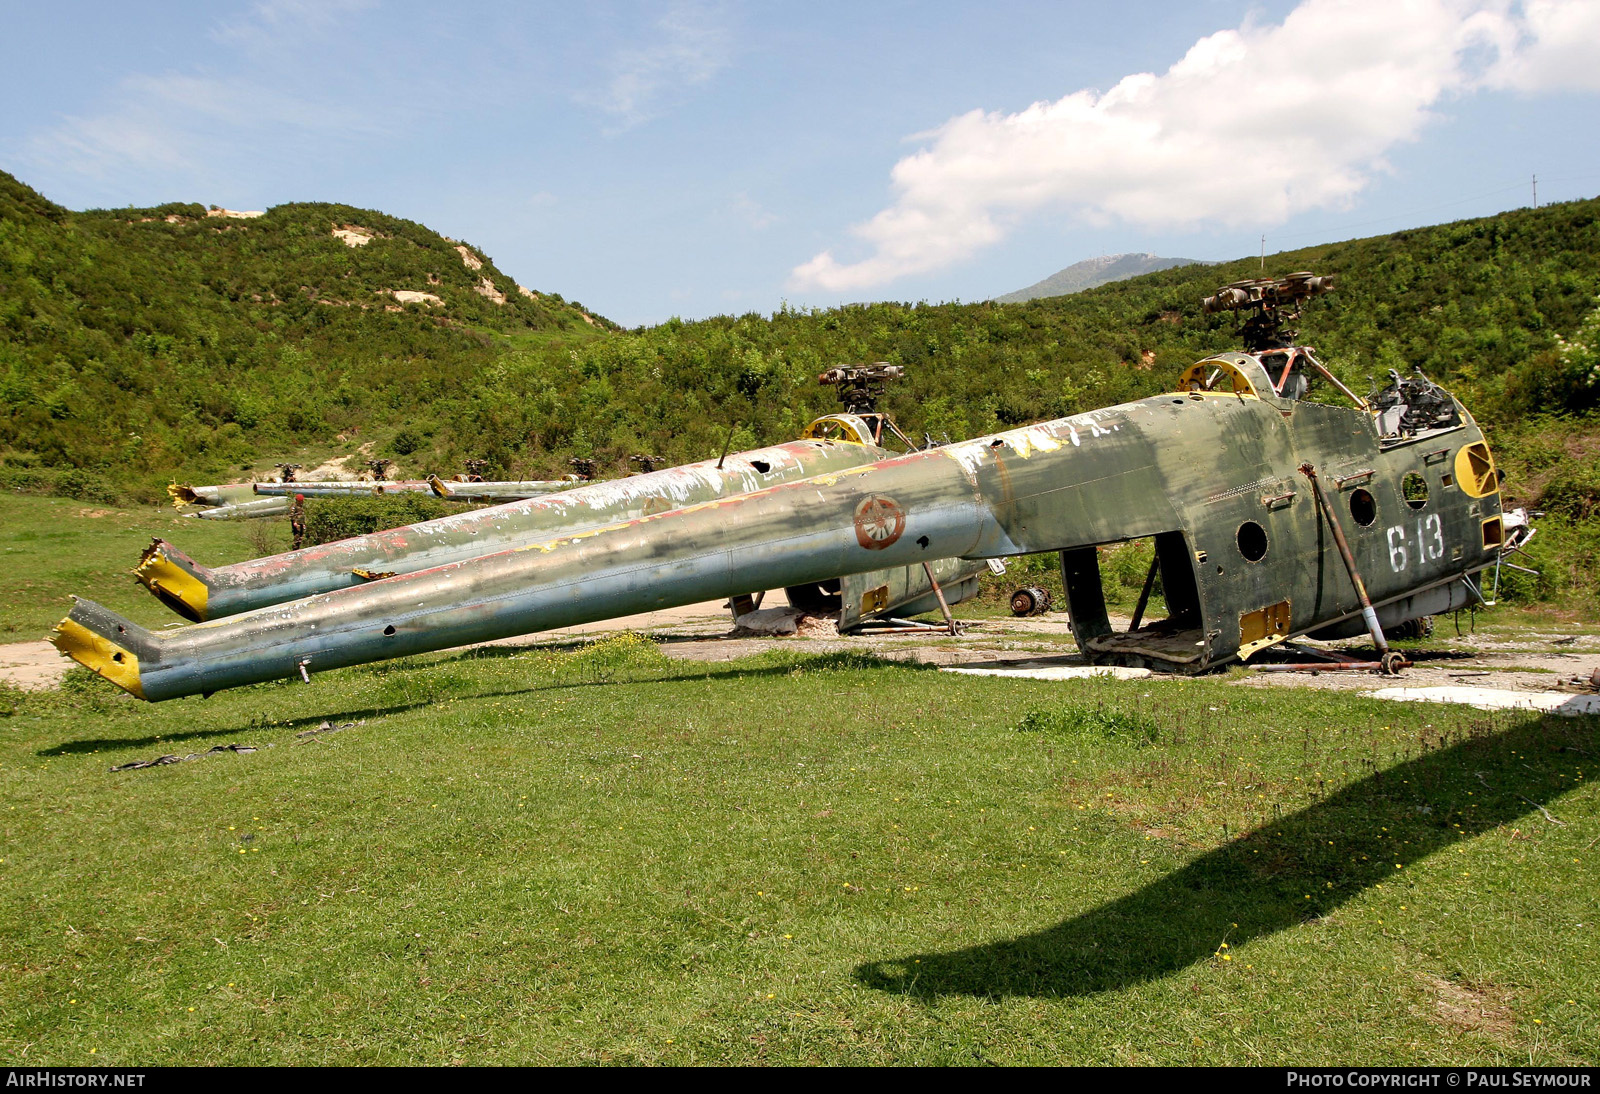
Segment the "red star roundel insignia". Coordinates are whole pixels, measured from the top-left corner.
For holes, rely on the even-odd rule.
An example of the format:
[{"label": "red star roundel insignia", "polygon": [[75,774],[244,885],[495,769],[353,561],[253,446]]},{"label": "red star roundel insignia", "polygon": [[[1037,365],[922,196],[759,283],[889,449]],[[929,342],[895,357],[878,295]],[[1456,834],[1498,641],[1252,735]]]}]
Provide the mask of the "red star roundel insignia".
[{"label": "red star roundel insignia", "polygon": [[881,550],[893,545],[904,532],[906,524],[906,514],[893,499],[879,495],[872,495],[860,502],[854,511],[854,524],[857,540],[862,547],[871,550]]}]

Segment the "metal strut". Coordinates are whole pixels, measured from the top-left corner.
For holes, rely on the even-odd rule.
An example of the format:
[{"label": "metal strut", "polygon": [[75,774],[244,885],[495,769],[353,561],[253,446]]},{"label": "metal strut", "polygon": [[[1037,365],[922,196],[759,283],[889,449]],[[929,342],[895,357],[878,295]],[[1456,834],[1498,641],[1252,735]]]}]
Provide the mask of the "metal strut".
[{"label": "metal strut", "polygon": [[1159,554],[1152,556],[1152,561],[1128,628],[1128,632],[1136,631],[1140,626],[1151,595],[1159,564]]},{"label": "metal strut", "polygon": [[1398,654],[1390,651],[1348,543],[1337,517],[1312,464],[1308,462],[1301,465],[1299,470],[1309,481],[1319,509],[1327,518],[1337,547],[1362,606],[1362,614],[1380,656],[1377,665],[1385,675],[1395,675],[1404,664],[1404,659]]},{"label": "metal strut", "polygon": [[951,636],[957,636],[957,626],[941,587],[935,578],[931,566],[926,562],[921,563],[935,594],[948,627],[948,631]]}]

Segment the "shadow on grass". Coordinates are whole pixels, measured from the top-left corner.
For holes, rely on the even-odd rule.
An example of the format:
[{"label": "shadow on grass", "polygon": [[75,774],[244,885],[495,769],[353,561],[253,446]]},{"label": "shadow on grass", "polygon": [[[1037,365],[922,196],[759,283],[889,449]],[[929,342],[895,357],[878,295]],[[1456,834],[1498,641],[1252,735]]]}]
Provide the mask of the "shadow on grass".
[{"label": "shadow on grass", "polygon": [[1359,780],[1296,813],[1257,828],[1139,890],[1036,933],[941,953],[920,953],[865,963],[854,972],[864,986],[929,999],[945,996],[1079,996],[1125,988],[1215,957],[1224,940],[1234,947],[1327,914],[1372,885],[1404,877],[1405,867],[1497,826],[1522,819],[1545,826],[1534,802],[1549,806],[1575,783],[1557,776],[1600,742],[1600,720],[1519,717],[1510,727],[1486,718],[1462,739]]},{"label": "shadow on grass", "polygon": [[[77,739],[35,751],[35,756],[50,757],[139,748],[224,737],[244,733],[273,733],[316,725],[385,717],[431,706],[441,698],[456,700],[494,699],[537,692],[558,693],[575,690],[623,685],[643,686],[726,679],[750,679],[791,675],[797,672],[855,671],[885,668],[916,671],[933,670],[934,666],[905,663],[853,651],[799,655],[778,664],[727,665],[716,668],[700,668],[701,662],[674,662],[662,668],[669,675],[632,679],[610,675],[605,667],[595,669],[593,678],[511,687],[483,689],[463,694],[452,691],[446,695],[357,708],[333,713],[323,712],[265,725],[255,718],[237,725],[138,737]],[[415,665],[398,662],[386,667],[390,673],[420,673],[460,662],[500,656],[477,648],[458,657]]]},{"label": "shadow on grass", "polygon": [[365,719],[369,720],[430,705],[426,703],[406,703],[383,707],[371,707],[332,714],[317,714],[264,725],[254,721],[228,727],[122,738],[91,738],[65,742],[50,748],[38,750],[35,755],[47,757],[166,745],[181,742],[203,740],[252,732],[267,733],[320,725],[327,720],[335,724]]}]

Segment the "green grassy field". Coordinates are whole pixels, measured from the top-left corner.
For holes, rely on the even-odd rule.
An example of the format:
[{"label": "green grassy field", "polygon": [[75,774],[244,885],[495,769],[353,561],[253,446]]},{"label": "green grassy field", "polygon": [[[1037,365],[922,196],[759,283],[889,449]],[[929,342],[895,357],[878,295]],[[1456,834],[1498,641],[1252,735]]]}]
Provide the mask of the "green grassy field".
[{"label": "green grassy field", "polygon": [[[1594,769],[1600,726],[1207,682],[1048,683],[955,676],[857,657],[772,654],[714,667],[670,662],[649,644],[623,638],[580,651],[434,657],[149,707],[75,676],[62,691],[10,696],[0,735],[4,820],[0,860],[0,1056],[29,1063],[466,1062],[1581,1062],[1600,1056]],[[258,748],[115,774],[113,764],[234,744]],[[301,737],[326,721],[363,725]]]},{"label": "green grassy field", "polygon": [[165,626],[175,618],[130,576],[141,552],[154,536],[168,537],[206,565],[222,565],[289,548],[289,535],[285,521],[208,521],[184,517],[170,508],[115,509],[74,500],[0,494],[0,644],[40,639],[70,610],[72,594],[93,598],[146,626]]},{"label": "green grassy field", "polygon": [[[671,661],[648,642],[625,635],[590,646],[435,655],[158,705],[140,704],[79,670],[53,691],[0,694],[0,1060],[33,1064],[708,1062],[837,1063],[1581,1063],[1600,1059],[1599,721],[1482,714],[1458,707],[1379,703],[1343,692],[1235,687],[1231,680],[1041,682],[952,675],[864,656],[780,651],[721,665]],[[37,499],[7,499],[5,545],[33,552],[4,576],[8,617],[32,627],[57,584],[117,582],[144,515],[79,516]],[[245,529],[186,522],[184,545],[203,557],[247,550]],[[113,773],[116,764],[237,745],[179,764]],[[120,611],[149,599],[129,581]],[[51,513],[63,539],[42,538]]]}]

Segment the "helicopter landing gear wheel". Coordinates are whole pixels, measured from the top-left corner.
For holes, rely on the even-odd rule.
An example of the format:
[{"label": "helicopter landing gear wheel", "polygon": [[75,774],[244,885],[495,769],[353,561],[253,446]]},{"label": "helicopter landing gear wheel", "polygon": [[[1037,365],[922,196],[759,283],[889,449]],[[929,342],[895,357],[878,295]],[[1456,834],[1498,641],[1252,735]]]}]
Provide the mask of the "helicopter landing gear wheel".
[{"label": "helicopter landing gear wheel", "polygon": [[1048,590],[1037,586],[1027,586],[1014,591],[1010,598],[1010,607],[1014,616],[1021,617],[1043,614],[1050,610],[1052,598]]}]

